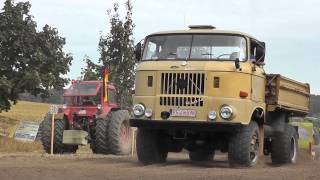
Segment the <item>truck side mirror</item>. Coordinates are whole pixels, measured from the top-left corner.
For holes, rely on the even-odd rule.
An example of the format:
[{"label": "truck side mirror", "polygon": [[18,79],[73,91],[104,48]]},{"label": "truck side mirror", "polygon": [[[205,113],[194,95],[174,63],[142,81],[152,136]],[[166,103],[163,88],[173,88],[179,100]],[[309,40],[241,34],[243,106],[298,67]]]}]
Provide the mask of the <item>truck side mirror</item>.
[{"label": "truck side mirror", "polygon": [[142,46],[140,42],[136,44],[134,54],[135,52],[135,57],[137,62],[139,62],[141,60],[142,52]]},{"label": "truck side mirror", "polygon": [[265,57],[265,43],[263,42],[259,42],[256,50],[256,54],[257,58],[256,63],[258,65],[264,65]]},{"label": "truck side mirror", "polygon": [[235,62],[235,66],[236,70],[238,70],[242,71],[240,64],[240,62],[239,58],[236,58]]}]

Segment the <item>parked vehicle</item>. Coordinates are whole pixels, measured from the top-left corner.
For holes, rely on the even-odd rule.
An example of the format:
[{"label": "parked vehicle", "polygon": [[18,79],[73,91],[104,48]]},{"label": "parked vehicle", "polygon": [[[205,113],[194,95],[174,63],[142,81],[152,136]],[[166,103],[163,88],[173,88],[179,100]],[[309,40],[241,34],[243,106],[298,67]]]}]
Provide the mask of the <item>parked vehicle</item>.
[{"label": "parked vehicle", "polygon": [[[112,84],[108,84],[106,75],[105,81],[73,81],[71,86],[65,90],[64,95],[65,104],[60,108],[60,112],[55,116],[54,135],[54,153],[60,154],[63,153],[75,153],[78,148],[78,145],[84,144],[88,141],[93,152],[93,153],[104,154],[116,154],[118,155],[129,154],[131,150],[131,129],[129,123],[129,112],[126,110],[121,110],[116,97],[116,89]],[[44,148],[47,153],[50,153],[51,141],[51,119],[52,115],[48,113],[40,125],[41,139]]]},{"label": "parked vehicle", "polygon": [[146,37],[143,46],[140,42],[136,47],[136,57],[139,62],[136,74],[133,114],[130,120],[131,126],[138,127],[137,138],[136,142],[138,159],[145,164],[160,163],[166,161],[168,152],[181,152],[183,148],[188,150],[190,161],[204,161],[213,159],[216,150],[227,153],[230,166],[253,166],[257,164],[260,154],[271,155],[272,162],[276,164],[292,163],[296,162],[297,152],[297,129],[288,124],[290,116],[304,117],[309,111],[309,102],[310,88],[308,84],[298,82],[278,74],[266,74],[264,69],[265,61],[265,43],[251,36],[241,32],[220,30],[212,26],[191,26],[188,30],[167,31],[154,33]]}]

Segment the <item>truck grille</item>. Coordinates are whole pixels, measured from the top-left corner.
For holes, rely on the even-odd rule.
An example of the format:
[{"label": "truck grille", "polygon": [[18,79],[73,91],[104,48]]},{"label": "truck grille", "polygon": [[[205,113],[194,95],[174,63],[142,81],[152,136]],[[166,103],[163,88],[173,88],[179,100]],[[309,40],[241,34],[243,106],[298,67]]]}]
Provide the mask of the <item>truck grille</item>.
[{"label": "truck grille", "polygon": [[191,106],[202,107],[203,105],[203,98],[201,97],[160,97],[160,105],[165,106]]},{"label": "truck grille", "polygon": [[204,95],[204,90],[205,74],[203,73],[162,73],[161,76],[161,94],[169,94],[188,95]]}]

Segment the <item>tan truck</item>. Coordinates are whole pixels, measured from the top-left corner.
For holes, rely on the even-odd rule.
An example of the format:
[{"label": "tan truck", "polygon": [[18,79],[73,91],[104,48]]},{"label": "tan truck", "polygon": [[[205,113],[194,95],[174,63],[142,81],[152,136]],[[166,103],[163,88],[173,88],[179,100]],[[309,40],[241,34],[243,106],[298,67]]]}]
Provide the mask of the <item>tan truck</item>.
[{"label": "tan truck", "polygon": [[297,155],[297,129],[288,124],[289,117],[296,116],[305,116],[309,110],[309,99],[310,89],[308,84],[298,82],[276,74],[266,74],[264,70],[265,44],[253,37],[242,32],[218,30],[212,26],[190,26],[188,30],[157,32],[146,37],[143,46],[138,42],[135,52],[138,63],[136,75],[133,114],[130,120],[131,126],[138,128],[136,144],[138,159],[144,164],[160,163],[166,160],[168,152],[180,152],[184,149],[188,150],[190,161],[203,161],[212,160],[217,150],[228,154],[228,161],[231,166],[254,166],[258,161],[260,155],[267,155],[271,154],[272,162],[278,164],[295,163]]}]

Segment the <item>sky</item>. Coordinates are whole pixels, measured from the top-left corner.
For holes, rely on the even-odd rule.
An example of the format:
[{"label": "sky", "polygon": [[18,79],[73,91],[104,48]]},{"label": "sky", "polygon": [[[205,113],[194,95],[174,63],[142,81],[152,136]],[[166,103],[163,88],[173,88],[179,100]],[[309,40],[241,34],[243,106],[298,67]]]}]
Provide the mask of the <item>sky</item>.
[{"label": "sky", "polygon": [[[311,83],[311,92],[315,94],[320,94],[320,42],[320,13],[319,9],[320,5],[320,0],[269,0],[267,1],[247,0],[147,0],[132,0],[133,10],[133,19],[136,26],[134,30],[134,37],[137,43],[147,35],[153,32],[165,30],[182,29],[186,29],[188,25],[203,24],[215,25],[218,29],[235,30],[245,32],[266,43],[267,48],[266,57],[266,64],[265,68],[268,73],[277,73],[299,81]],[[107,10],[113,7],[113,2],[118,2],[120,6],[120,13],[124,15],[125,11],[124,6],[125,0],[29,0],[32,5],[31,12],[40,30],[46,23],[58,29],[60,35],[66,38],[66,42],[65,51],[73,54],[74,60],[68,76],[75,79],[80,76],[81,68],[85,65],[83,59],[85,55],[89,56],[95,63],[99,59],[98,44],[100,34],[107,35],[110,26],[108,21]],[[0,0],[1,7],[3,5],[4,0]]]}]

